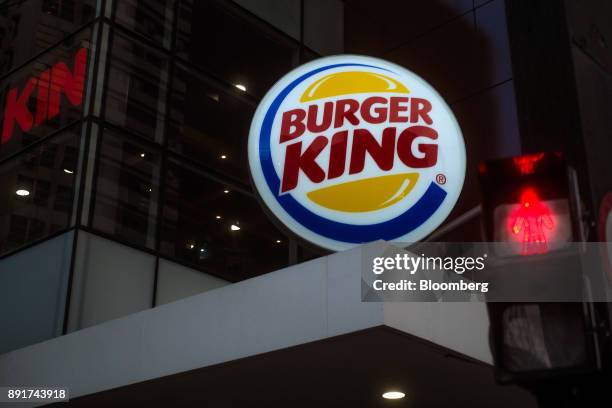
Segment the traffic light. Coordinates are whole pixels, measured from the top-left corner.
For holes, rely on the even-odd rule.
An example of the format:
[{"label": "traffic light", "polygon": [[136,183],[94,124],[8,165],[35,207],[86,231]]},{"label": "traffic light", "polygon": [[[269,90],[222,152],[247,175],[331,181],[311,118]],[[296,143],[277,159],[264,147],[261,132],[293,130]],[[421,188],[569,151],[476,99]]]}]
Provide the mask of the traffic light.
[{"label": "traffic light", "polygon": [[568,243],[577,240],[579,226],[573,224],[579,220],[571,215],[577,203],[571,191],[570,174],[561,153],[540,153],[482,163],[479,168],[482,191],[482,205],[486,240],[507,243],[497,247],[497,256],[504,257],[543,254],[560,250],[566,247]]},{"label": "traffic light", "polygon": [[[582,240],[577,194],[570,170],[561,153],[538,153],[482,163],[479,167],[482,198],[482,224],[485,240],[490,243],[493,268],[489,272],[492,280],[519,281],[514,287],[525,288],[535,284],[544,287],[543,291],[564,280],[567,286],[581,292],[583,284],[579,261],[572,249],[572,242]],[[547,302],[535,300],[528,303],[510,302],[491,302],[487,304],[490,321],[490,342],[498,381],[504,383],[534,384],[546,380],[593,372],[599,367],[597,338],[593,329],[593,304],[581,302]]]}]

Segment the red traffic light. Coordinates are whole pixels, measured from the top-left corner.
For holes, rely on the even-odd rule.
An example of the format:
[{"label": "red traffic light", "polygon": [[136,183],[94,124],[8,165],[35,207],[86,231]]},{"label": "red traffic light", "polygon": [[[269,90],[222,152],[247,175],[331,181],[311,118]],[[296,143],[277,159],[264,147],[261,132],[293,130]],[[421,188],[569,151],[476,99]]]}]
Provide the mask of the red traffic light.
[{"label": "red traffic light", "polygon": [[508,218],[508,226],[512,234],[521,244],[521,254],[526,255],[548,252],[548,243],[549,235],[554,232],[555,223],[553,219],[553,215],[548,205],[540,200],[535,190],[529,187],[524,189],[520,197],[520,202],[510,214]]},{"label": "red traffic light", "polygon": [[482,199],[485,240],[496,242],[504,242],[509,245],[496,246],[496,255],[501,257],[544,254],[561,249],[574,239],[570,203],[570,192],[568,186],[568,170],[561,154],[555,153],[538,153],[482,163],[479,167],[480,178],[482,187]]}]

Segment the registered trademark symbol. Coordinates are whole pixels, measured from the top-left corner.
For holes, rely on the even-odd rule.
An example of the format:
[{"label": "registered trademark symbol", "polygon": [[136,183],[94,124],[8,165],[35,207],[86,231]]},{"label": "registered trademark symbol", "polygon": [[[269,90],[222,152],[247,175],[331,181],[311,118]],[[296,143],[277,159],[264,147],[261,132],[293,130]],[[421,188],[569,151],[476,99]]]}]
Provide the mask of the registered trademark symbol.
[{"label": "registered trademark symbol", "polygon": [[446,177],[445,175],[440,173],[436,175],[436,182],[439,184],[444,185],[446,182]]}]

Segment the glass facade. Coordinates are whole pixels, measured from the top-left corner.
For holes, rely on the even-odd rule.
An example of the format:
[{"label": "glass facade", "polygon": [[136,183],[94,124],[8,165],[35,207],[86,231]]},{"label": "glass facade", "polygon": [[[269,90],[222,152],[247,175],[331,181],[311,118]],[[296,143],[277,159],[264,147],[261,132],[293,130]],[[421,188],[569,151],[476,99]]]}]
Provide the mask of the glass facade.
[{"label": "glass facade", "polygon": [[174,72],[169,111],[168,146],[172,151],[198,161],[211,169],[248,183],[247,146],[247,137],[251,119],[256,107],[254,102],[244,95],[236,88],[229,88],[218,82],[203,77],[181,64],[177,64]]},{"label": "glass facade", "polygon": [[2,109],[2,116],[0,120],[2,127],[2,141],[0,145],[0,158],[5,158],[77,121],[82,119],[84,99],[84,83],[86,79],[86,68],[91,39],[92,29],[87,27],[61,41],[53,48],[20,67],[3,75],[0,81],[0,98]]},{"label": "glass facade", "polygon": [[281,268],[287,264],[287,238],[271,224],[255,200],[248,192],[205,173],[203,169],[193,166],[186,166],[176,159],[171,159],[165,173],[164,205],[162,211],[162,222],[160,250],[162,254],[171,258],[178,258],[187,262],[191,265],[226,279],[234,276],[239,279],[245,278]]},{"label": "glass facade", "polygon": [[93,204],[93,217],[91,225],[94,229],[108,234],[113,237],[126,241],[134,245],[154,249],[157,220],[157,204],[159,195],[161,154],[158,149],[154,149],[135,138],[131,139],[123,137],[119,132],[105,129],[99,147],[99,157],[97,163],[97,179],[94,186],[95,200]]},{"label": "glass facade", "polygon": [[299,43],[279,34],[265,24],[252,19],[248,20],[238,7],[231,13],[224,2],[188,0],[180,2],[178,9],[178,16],[176,38],[176,53],[178,57],[205,71],[230,85],[242,85],[249,94],[260,97],[283,75],[298,63]]},{"label": "glass facade", "polygon": [[69,227],[73,208],[78,151],[81,138],[80,126],[72,126],[55,136],[0,164],[0,252],[6,253],[26,244],[37,241]]},{"label": "glass facade", "polygon": [[259,275],[320,254],[310,248],[303,248],[273,224],[258,202],[250,184],[246,148],[250,120],[259,101],[268,88],[293,67],[316,56],[311,49],[230,1],[158,0],[36,0],[0,4],[0,90],[2,141],[0,148],[1,199],[0,204],[0,258],[74,227],[233,282]]},{"label": "glass facade", "polygon": [[112,34],[109,70],[105,89],[104,120],[151,140],[161,143],[164,131],[166,95],[168,82],[169,57],[160,51],[146,45],[135,39],[130,38],[125,32],[117,31]]},{"label": "glass facade", "polygon": [[4,75],[19,67],[38,54],[48,51],[66,37],[71,35],[81,27],[91,22],[96,16],[96,8],[97,0],[32,0],[30,1],[5,1],[0,4],[0,75]]}]

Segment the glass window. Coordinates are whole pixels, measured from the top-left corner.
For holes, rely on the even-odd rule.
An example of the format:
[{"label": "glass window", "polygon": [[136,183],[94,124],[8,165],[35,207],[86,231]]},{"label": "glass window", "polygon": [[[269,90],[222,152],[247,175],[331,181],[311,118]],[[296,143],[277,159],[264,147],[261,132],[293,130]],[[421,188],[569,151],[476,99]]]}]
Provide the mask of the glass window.
[{"label": "glass window", "polygon": [[248,182],[248,169],[247,142],[250,123],[255,107],[240,95],[190,73],[178,66],[174,75],[170,114],[170,122],[168,138],[168,146],[175,151],[201,161],[216,171],[237,177]]},{"label": "glass window", "polygon": [[38,1],[7,1],[0,5],[0,75],[17,67],[38,53],[43,51],[56,44],[80,27],[95,18],[96,0],[40,0]]},{"label": "glass window", "polygon": [[175,0],[122,0],[115,3],[116,7],[115,18],[117,22],[134,31],[169,48],[170,44],[170,36],[172,16]]},{"label": "glass window", "polygon": [[77,154],[79,145],[81,126],[74,126],[47,141],[0,165],[0,253],[5,253],[69,227],[72,208],[73,208],[74,185],[77,172]]},{"label": "glass window", "polygon": [[4,157],[17,151],[61,128],[81,119],[85,95],[85,85],[89,55],[89,40],[92,30],[86,29],[81,33],[48,52],[35,61],[16,71],[0,82],[0,108],[2,113],[0,117],[0,157]]},{"label": "glass window", "polygon": [[143,136],[161,143],[164,128],[163,123],[165,112],[167,72],[167,59],[160,53],[132,39],[127,38],[115,31],[112,43],[111,63],[108,77],[106,101],[106,120],[120,126],[138,133]]},{"label": "glass window", "polygon": [[288,240],[268,219],[255,199],[230,186],[207,177],[193,169],[184,167],[171,161],[166,172],[166,188],[162,219],[161,254],[173,258],[230,281],[236,281],[282,268],[288,264]]},{"label": "glass window", "polygon": [[238,15],[238,7],[230,4],[214,1],[190,1],[181,2],[179,9],[176,50],[178,55],[205,69],[213,74],[253,95],[261,97],[279,79],[297,63],[299,44],[274,30],[264,23]]},{"label": "glass window", "polygon": [[98,230],[134,244],[154,249],[155,239],[157,205],[159,190],[160,155],[158,151],[150,146],[111,131],[106,129],[103,136],[98,164],[97,182],[95,188],[95,206],[92,227]]}]

